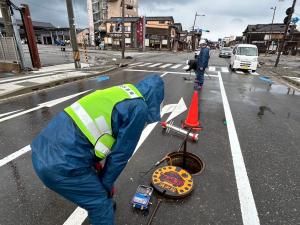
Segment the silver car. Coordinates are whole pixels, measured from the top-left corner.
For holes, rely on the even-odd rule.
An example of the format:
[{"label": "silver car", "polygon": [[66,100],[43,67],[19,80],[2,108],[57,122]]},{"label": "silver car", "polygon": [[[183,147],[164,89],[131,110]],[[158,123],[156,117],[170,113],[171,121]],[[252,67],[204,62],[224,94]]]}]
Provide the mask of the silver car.
[{"label": "silver car", "polygon": [[232,51],[233,50],[229,47],[224,47],[220,50],[219,57],[231,57]]}]

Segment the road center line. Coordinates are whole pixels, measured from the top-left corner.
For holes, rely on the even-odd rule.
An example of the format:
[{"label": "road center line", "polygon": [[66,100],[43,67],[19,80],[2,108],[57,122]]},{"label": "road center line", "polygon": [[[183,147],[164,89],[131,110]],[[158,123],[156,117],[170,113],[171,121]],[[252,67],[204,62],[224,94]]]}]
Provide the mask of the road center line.
[{"label": "road center line", "polygon": [[221,74],[222,73],[218,72],[219,77],[219,81],[222,98],[225,115],[227,123],[227,127],[229,138],[232,156],[237,186],[239,198],[242,217],[243,225],[260,225],[260,223],[253,195],[250,184],[245,165],[238,137],[235,126],[230,107],[227,97]]}]

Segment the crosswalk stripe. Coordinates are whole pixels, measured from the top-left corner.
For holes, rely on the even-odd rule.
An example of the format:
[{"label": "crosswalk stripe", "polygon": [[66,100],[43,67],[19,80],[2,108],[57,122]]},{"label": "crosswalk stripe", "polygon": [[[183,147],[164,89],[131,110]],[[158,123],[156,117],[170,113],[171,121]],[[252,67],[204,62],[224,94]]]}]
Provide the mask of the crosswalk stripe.
[{"label": "crosswalk stripe", "polygon": [[229,72],[228,68],[226,67],[221,67],[221,71],[223,72],[227,72],[225,73]]},{"label": "crosswalk stripe", "polygon": [[171,66],[173,64],[165,64],[162,66],[159,67],[161,68],[165,68]]},{"label": "crosswalk stripe", "polygon": [[153,63],[145,63],[143,64],[137,65],[140,67],[150,65]]},{"label": "crosswalk stripe", "polygon": [[210,66],[209,69],[209,71],[216,71],[216,67],[212,66]]},{"label": "crosswalk stripe", "polygon": [[162,64],[163,63],[158,63],[148,66],[152,68],[155,67],[156,67]]},{"label": "crosswalk stripe", "polygon": [[132,66],[138,65],[144,63],[142,62],[136,62],[138,63],[129,64]]},{"label": "crosswalk stripe", "polygon": [[183,65],[181,64],[177,64],[174,66],[170,68],[175,69],[176,69],[180,67],[181,66]]}]

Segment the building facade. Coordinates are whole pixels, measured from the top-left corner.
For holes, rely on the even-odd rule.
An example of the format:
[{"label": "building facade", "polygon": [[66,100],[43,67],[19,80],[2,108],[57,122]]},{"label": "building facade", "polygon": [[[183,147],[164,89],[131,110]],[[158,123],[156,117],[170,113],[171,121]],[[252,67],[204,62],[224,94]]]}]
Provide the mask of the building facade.
[{"label": "building facade", "polygon": [[[106,27],[105,22],[109,19],[113,17],[121,17],[122,15],[122,0],[87,0],[87,4],[88,14],[89,25],[91,44],[94,45],[94,43],[95,39],[100,38],[102,32],[105,33],[106,31]],[[124,0],[125,2],[125,17],[137,17],[138,15],[138,0]]]},{"label": "building facade", "polygon": [[[273,24],[264,24],[248,25],[243,34],[243,40],[245,43],[254,44],[258,46],[259,52],[264,53],[262,52],[270,51],[274,52],[278,51],[279,46],[283,44],[284,33],[286,25],[279,23],[275,23]],[[300,32],[297,30],[295,25],[290,25],[288,34],[286,38],[284,49],[284,53],[287,54],[291,53],[293,54],[297,53],[298,49],[300,46]]]},{"label": "building facade", "polygon": [[[179,31],[173,26],[174,22],[173,17],[145,17],[145,24],[143,25],[145,28],[145,45],[146,49],[153,50],[164,50],[171,49],[174,44],[174,41],[177,36],[177,32],[181,31],[181,24],[179,27]],[[104,39],[105,44],[108,48],[117,49],[121,49],[121,37],[122,27],[117,25],[120,23],[121,17],[113,17],[105,21],[105,25],[106,33]],[[138,34],[139,32],[138,25],[142,18],[140,17],[125,17],[125,46],[128,48],[141,48],[138,42]]]}]

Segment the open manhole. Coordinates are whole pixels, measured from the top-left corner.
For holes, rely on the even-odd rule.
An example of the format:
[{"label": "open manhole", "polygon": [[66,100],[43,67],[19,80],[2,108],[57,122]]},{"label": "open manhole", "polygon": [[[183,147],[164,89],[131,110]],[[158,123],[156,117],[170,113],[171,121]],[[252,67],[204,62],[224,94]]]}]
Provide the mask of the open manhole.
[{"label": "open manhole", "polygon": [[186,152],[186,158],[185,165],[183,165],[184,161],[183,159],[184,153],[185,152],[173,152],[168,154],[168,165],[173,166],[179,167],[186,170],[186,171],[192,175],[196,175],[200,174],[203,170],[205,166],[203,161],[196,155],[192,153],[188,152]]}]

